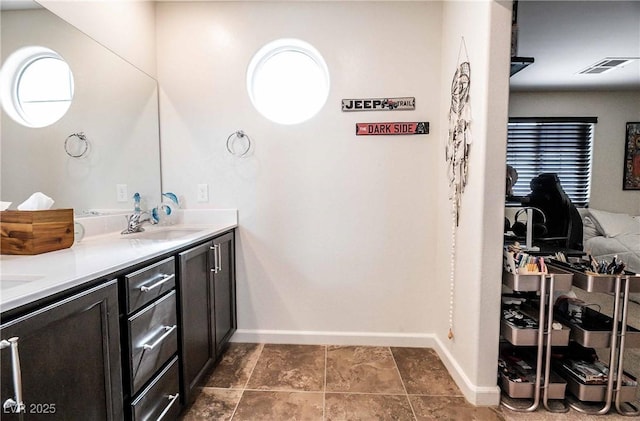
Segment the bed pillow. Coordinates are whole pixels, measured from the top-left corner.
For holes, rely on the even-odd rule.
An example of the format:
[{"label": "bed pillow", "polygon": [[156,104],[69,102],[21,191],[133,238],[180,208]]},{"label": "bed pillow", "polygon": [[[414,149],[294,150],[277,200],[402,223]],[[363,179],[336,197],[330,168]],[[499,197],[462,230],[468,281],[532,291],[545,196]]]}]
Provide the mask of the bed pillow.
[{"label": "bed pillow", "polygon": [[597,236],[603,236],[604,234],[599,231],[599,227],[594,223],[590,216],[587,215],[583,217],[583,243],[586,243],[590,239]]},{"label": "bed pillow", "polygon": [[590,209],[588,218],[592,221],[596,229],[606,237],[615,237],[622,234],[632,233],[636,234],[640,233],[640,220],[637,219],[630,215],[621,213],[614,213],[600,210]]}]

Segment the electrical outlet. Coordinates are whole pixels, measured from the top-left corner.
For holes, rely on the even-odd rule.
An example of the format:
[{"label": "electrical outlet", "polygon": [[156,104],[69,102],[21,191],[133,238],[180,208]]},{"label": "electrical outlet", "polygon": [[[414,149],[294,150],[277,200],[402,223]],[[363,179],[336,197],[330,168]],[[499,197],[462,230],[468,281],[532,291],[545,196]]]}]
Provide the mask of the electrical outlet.
[{"label": "electrical outlet", "polygon": [[208,192],[208,184],[198,184],[197,187],[197,201],[200,202],[207,202],[209,201]]},{"label": "electrical outlet", "polygon": [[117,201],[120,202],[125,202],[129,201],[128,188],[126,184],[117,184]]}]

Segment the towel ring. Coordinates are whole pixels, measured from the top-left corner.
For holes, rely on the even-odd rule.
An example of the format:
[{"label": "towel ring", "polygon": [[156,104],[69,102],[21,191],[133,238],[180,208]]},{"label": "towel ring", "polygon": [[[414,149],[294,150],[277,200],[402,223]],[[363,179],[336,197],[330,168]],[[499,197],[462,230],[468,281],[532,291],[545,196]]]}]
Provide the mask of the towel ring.
[{"label": "towel ring", "polygon": [[[245,134],[242,130],[238,130],[230,135],[227,139],[226,146],[228,152],[233,155],[241,158],[246,156],[249,151],[250,151],[251,147],[251,140],[249,136]],[[247,142],[246,148],[242,151],[237,152],[233,149],[233,145],[237,139],[243,139],[246,138]]]},{"label": "towel ring", "polygon": [[[68,136],[65,140],[64,148],[67,155],[73,158],[78,158],[84,156],[87,152],[89,147],[89,143],[83,131],[78,133],[74,133]],[[73,146],[81,151],[78,153],[74,153],[69,149]],[[76,137],[79,139],[75,142],[75,145],[70,144],[70,140],[74,137]]]}]

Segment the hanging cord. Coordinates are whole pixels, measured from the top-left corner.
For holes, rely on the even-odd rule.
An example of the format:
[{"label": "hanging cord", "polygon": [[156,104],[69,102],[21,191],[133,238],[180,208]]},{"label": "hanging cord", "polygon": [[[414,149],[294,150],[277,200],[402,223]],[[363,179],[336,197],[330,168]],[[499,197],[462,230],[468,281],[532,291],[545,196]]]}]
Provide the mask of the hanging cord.
[{"label": "hanging cord", "polygon": [[453,329],[454,306],[455,288],[455,278],[456,256],[456,237],[457,231],[456,227],[457,223],[456,220],[456,216],[452,213],[452,229],[450,267],[450,283],[449,306],[449,324],[448,339],[452,340],[454,336]]}]

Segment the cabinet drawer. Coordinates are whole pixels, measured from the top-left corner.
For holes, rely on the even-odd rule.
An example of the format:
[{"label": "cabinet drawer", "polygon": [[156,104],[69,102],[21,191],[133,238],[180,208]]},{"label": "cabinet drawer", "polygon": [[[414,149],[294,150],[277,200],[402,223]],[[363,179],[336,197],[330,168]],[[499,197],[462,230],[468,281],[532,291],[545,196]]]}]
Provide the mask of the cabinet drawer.
[{"label": "cabinet drawer", "polygon": [[127,313],[131,313],[135,311],[175,287],[175,259],[172,257],[125,276],[125,284],[127,292]]},{"label": "cabinet drawer", "polygon": [[131,412],[133,416],[133,421],[159,420],[166,421],[177,419],[180,411],[179,390],[178,357],[174,357],[170,364],[158,375],[148,387],[143,390],[139,397],[134,400],[131,404]]},{"label": "cabinet drawer", "polygon": [[132,393],[135,394],[143,384],[147,382],[161,366],[165,364],[177,351],[176,293],[174,290],[144,310],[129,318],[130,350],[130,367],[132,375]]}]

